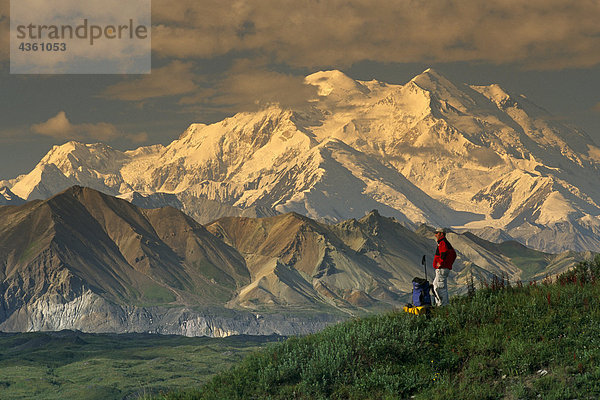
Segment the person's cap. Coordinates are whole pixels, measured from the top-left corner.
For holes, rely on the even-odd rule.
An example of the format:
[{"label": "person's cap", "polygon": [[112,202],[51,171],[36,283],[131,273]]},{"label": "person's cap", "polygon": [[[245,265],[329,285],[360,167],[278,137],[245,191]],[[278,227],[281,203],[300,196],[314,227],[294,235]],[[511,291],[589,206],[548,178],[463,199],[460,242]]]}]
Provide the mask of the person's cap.
[{"label": "person's cap", "polygon": [[435,231],[435,233],[444,233],[444,234],[446,233],[444,228],[440,228],[442,227],[438,228]]}]

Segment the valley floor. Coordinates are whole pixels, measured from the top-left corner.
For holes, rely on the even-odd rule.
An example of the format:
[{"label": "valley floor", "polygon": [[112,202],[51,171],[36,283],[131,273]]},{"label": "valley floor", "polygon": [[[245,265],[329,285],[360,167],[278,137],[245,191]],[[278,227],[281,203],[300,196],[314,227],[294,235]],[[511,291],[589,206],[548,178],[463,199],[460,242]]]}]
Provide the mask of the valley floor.
[{"label": "valley floor", "polygon": [[136,399],[168,390],[199,386],[205,382],[213,375],[240,361],[244,356],[270,342],[282,339],[275,336],[242,336],[217,339],[202,337],[191,338],[187,337],[134,334],[113,335],[107,334],[87,334],[71,331],[23,333],[14,334],[0,333],[0,399],[100,399],[104,400],[119,399]]}]

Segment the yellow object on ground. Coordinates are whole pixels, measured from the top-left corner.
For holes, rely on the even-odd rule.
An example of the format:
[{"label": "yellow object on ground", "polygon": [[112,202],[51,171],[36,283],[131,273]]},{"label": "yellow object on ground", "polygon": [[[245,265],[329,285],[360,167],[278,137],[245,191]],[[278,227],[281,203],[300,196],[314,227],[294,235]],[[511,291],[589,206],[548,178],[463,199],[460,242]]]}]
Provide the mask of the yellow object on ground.
[{"label": "yellow object on ground", "polygon": [[417,315],[427,314],[426,313],[429,307],[427,306],[417,306],[419,307],[411,306],[405,306],[403,310],[405,312]]}]

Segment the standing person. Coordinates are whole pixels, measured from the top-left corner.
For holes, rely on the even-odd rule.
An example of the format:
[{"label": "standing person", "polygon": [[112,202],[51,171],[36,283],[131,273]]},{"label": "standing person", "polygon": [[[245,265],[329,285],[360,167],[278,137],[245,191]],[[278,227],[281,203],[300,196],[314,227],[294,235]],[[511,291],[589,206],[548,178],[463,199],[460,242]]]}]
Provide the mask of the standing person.
[{"label": "standing person", "polygon": [[442,227],[435,230],[435,235],[437,242],[437,247],[433,262],[433,266],[436,273],[433,283],[434,297],[434,304],[437,306],[447,305],[449,301],[448,296],[447,279],[453,263],[456,258],[456,253],[449,241],[446,238],[446,232]]}]

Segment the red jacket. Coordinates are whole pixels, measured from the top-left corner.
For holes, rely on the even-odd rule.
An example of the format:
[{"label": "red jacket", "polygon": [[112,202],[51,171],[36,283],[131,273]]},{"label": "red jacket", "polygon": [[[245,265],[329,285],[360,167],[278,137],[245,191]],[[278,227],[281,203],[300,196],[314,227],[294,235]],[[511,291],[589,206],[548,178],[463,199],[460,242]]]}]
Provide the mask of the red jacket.
[{"label": "red jacket", "polygon": [[438,247],[437,247],[433,262],[433,267],[436,269],[441,268],[445,268],[451,270],[453,262],[456,258],[456,253],[452,246],[444,236],[438,242]]}]

